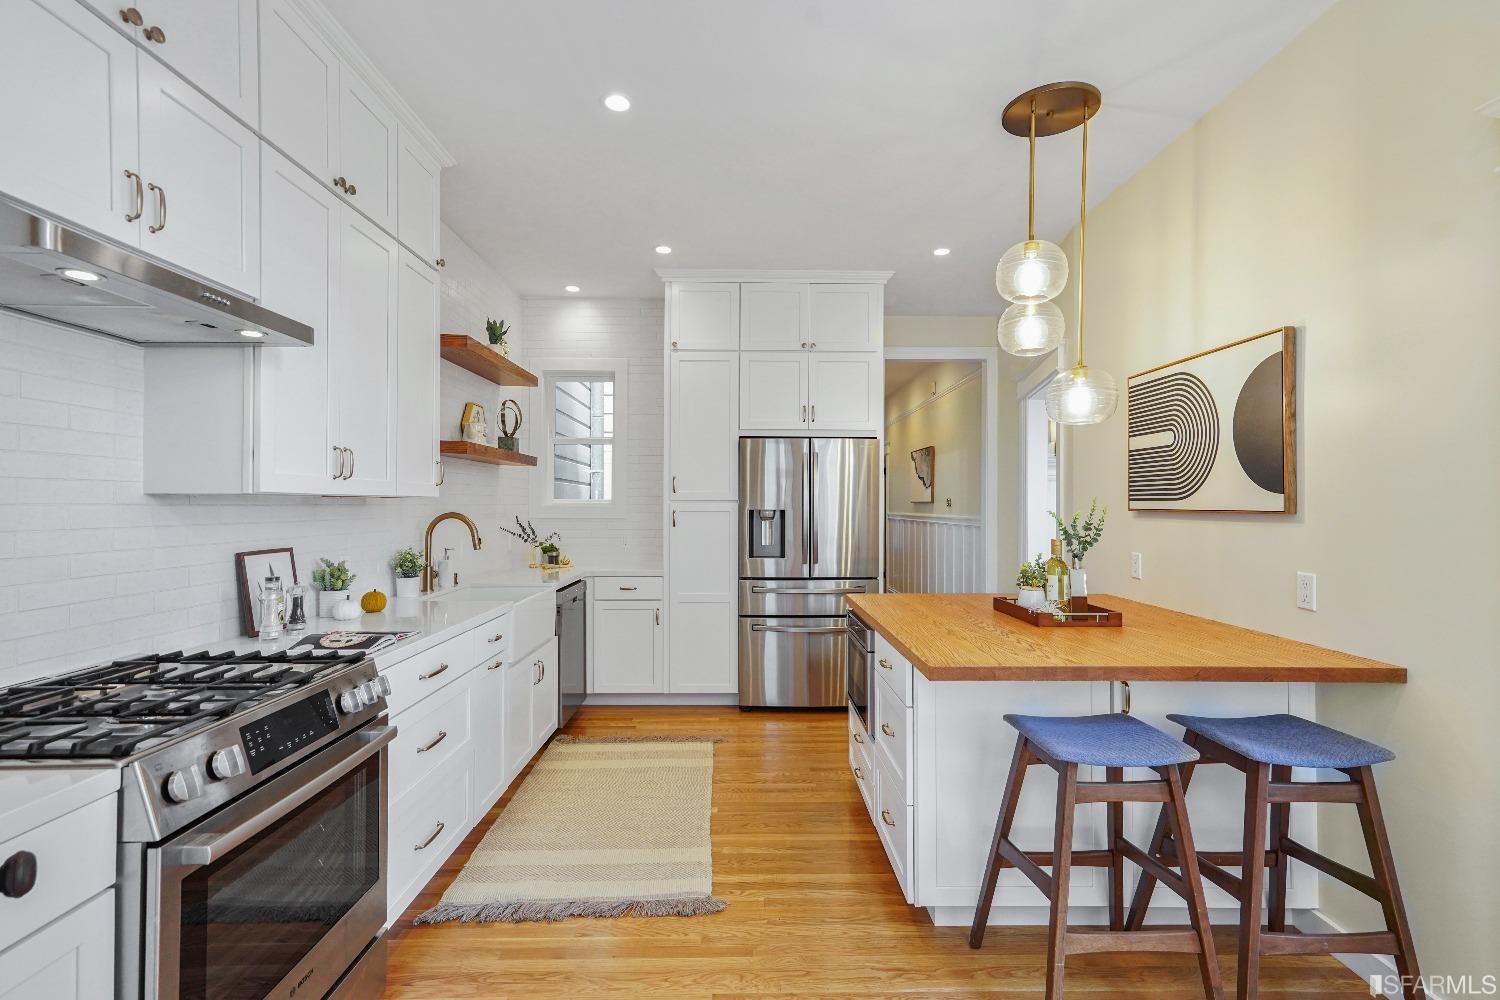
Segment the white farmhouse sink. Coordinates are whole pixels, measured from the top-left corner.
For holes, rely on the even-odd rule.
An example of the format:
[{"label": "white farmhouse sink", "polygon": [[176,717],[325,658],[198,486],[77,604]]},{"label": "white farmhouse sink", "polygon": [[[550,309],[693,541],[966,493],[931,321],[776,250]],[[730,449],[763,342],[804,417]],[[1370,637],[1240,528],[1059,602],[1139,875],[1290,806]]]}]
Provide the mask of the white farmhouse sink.
[{"label": "white farmhouse sink", "polygon": [[479,602],[512,603],[509,630],[510,639],[509,654],[511,659],[530,653],[555,635],[556,606],[555,589],[551,587],[530,587],[477,585],[460,587],[451,591],[432,596],[430,600],[458,600]]}]

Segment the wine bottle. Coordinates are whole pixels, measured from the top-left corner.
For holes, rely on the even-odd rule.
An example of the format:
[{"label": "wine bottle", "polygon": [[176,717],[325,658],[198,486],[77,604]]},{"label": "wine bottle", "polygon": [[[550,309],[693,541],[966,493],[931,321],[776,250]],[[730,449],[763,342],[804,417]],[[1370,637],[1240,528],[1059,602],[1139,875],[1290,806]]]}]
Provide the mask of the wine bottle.
[{"label": "wine bottle", "polygon": [[1059,540],[1055,538],[1051,540],[1051,555],[1046,564],[1045,569],[1046,576],[1045,593],[1047,603],[1058,610],[1067,611],[1070,593],[1069,570],[1065,561],[1061,558]]}]

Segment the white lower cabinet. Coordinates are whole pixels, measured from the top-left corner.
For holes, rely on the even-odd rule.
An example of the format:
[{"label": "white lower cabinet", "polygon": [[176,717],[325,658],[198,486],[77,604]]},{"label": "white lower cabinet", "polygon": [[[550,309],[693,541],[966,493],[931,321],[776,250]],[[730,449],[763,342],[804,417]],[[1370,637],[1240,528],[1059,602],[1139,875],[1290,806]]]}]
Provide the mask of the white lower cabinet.
[{"label": "white lower cabinet", "polygon": [[458,845],[477,819],[471,800],[470,755],[467,746],[463,752],[453,756],[444,767],[399,799],[393,797],[389,817],[387,921],[395,921]]},{"label": "white lower cabinet", "polygon": [[726,694],[738,691],[737,615],[737,503],[688,502],[671,504],[668,544],[668,616],[670,625],[667,667],[667,691],[673,693]]},{"label": "white lower cabinet", "polygon": [[523,657],[507,663],[503,670],[503,706],[502,741],[505,782],[513,781],[531,756],[531,706],[532,692],[538,676],[535,656],[528,658]]},{"label": "white lower cabinet", "polygon": [[531,734],[531,753],[535,754],[558,729],[559,711],[558,639],[554,638],[537,651],[541,674],[532,689]]},{"label": "white lower cabinet", "polygon": [[114,995],[115,941],[115,902],[113,889],[108,889],[0,954],[0,1000],[97,1000]]},{"label": "white lower cabinet", "polygon": [[593,617],[592,642],[594,654],[591,665],[591,693],[655,693],[665,690],[662,600],[596,600]]},{"label": "white lower cabinet", "polygon": [[504,740],[505,724],[505,656],[503,650],[492,650],[489,658],[476,668],[472,682],[472,711],[473,797],[477,813],[481,814],[502,795],[509,781],[506,765]]}]

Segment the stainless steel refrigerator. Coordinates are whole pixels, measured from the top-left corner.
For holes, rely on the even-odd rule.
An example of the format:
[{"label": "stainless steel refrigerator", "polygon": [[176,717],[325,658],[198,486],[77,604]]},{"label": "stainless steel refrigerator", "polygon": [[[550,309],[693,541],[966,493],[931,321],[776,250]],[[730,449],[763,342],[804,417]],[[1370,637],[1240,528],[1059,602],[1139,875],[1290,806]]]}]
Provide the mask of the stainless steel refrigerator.
[{"label": "stainless steel refrigerator", "polygon": [[739,695],[741,707],[844,707],[846,703],[846,645],[843,626],[848,594],[879,591],[881,459],[876,438],[741,438],[739,449],[739,566]]}]

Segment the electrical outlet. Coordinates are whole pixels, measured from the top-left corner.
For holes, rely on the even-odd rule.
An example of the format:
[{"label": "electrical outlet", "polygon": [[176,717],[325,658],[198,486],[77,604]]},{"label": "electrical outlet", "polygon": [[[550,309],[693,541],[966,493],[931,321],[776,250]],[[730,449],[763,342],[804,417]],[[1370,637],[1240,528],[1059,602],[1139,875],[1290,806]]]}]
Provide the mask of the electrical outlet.
[{"label": "electrical outlet", "polygon": [[1298,571],[1296,575],[1297,581],[1297,607],[1304,610],[1317,611],[1317,597],[1316,574]]},{"label": "electrical outlet", "polygon": [[1130,555],[1130,573],[1132,578],[1139,580],[1143,578],[1142,554],[1138,552],[1132,552]]}]

